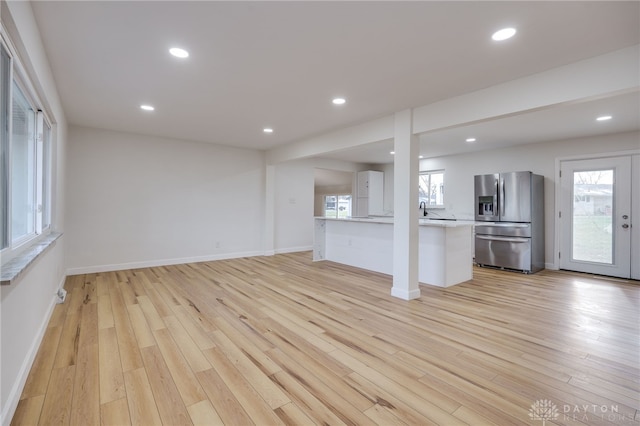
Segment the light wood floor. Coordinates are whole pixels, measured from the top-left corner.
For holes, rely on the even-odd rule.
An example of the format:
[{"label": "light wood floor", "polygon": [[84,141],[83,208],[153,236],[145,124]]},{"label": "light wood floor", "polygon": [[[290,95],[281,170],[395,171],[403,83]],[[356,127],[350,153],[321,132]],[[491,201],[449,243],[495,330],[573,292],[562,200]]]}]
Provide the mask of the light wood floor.
[{"label": "light wood floor", "polygon": [[[12,423],[17,424],[125,425],[180,424],[274,425],[278,424],[361,425],[544,424],[638,424],[640,419],[639,322],[640,285],[563,272],[544,271],[533,276],[476,268],[472,281],[447,289],[421,286],[422,298],[409,302],[390,297],[391,277],[327,262],[313,263],[309,252],[68,277],[68,301],[56,307]],[[546,400],[552,411],[540,412]]]}]

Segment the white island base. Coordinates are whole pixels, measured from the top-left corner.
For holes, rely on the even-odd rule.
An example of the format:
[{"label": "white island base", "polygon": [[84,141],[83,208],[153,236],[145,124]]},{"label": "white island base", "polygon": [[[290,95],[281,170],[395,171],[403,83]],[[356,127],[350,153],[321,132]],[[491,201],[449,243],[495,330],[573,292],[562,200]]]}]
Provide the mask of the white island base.
[{"label": "white island base", "polygon": [[[373,271],[393,275],[393,220],[388,218],[359,218],[341,219],[315,218],[314,261],[327,260]],[[442,287],[448,287],[472,279],[473,252],[472,247],[472,222],[452,221],[437,221],[421,220],[419,228],[419,283]]]}]

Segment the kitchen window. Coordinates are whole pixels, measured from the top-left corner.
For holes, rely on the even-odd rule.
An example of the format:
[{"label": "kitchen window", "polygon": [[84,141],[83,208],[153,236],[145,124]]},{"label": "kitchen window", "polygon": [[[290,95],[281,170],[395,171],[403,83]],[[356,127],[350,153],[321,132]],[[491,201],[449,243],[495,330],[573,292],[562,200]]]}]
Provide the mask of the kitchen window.
[{"label": "kitchen window", "polygon": [[352,197],[349,193],[349,195],[325,195],[323,204],[324,210],[324,216],[332,218],[345,218],[351,216],[352,206]]},{"label": "kitchen window", "polygon": [[444,170],[438,170],[436,171],[425,171],[419,173],[419,204],[426,203],[427,208],[444,208]]}]

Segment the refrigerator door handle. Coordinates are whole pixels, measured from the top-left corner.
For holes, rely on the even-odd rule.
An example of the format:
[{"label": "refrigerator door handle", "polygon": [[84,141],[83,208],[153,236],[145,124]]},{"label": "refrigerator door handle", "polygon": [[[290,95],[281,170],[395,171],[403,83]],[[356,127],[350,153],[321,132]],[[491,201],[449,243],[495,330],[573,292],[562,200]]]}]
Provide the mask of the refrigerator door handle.
[{"label": "refrigerator door handle", "polygon": [[501,219],[505,214],[505,186],[504,179],[501,178],[500,181],[499,205],[499,212]]},{"label": "refrigerator door handle", "polygon": [[500,217],[500,208],[501,202],[499,190],[499,179],[496,179],[495,182],[494,201],[494,205],[495,207],[494,214],[498,217],[498,221]]},{"label": "refrigerator door handle", "polygon": [[525,243],[530,241],[530,238],[524,238],[512,237],[514,238],[506,237],[484,236],[480,235],[476,235],[477,239],[493,241],[513,242],[518,243]]}]

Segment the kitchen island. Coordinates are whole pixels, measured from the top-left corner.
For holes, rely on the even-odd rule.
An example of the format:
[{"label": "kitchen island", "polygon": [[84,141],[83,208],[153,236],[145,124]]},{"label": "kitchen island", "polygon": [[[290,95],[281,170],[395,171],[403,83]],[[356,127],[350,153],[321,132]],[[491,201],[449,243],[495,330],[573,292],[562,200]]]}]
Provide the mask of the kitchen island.
[{"label": "kitchen island", "polygon": [[[327,260],[390,275],[393,273],[393,218],[387,217],[353,218],[339,219],[316,217],[315,222],[313,261]],[[419,219],[419,283],[442,287],[448,287],[472,279],[473,247],[473,221],[458,221]]]}]

